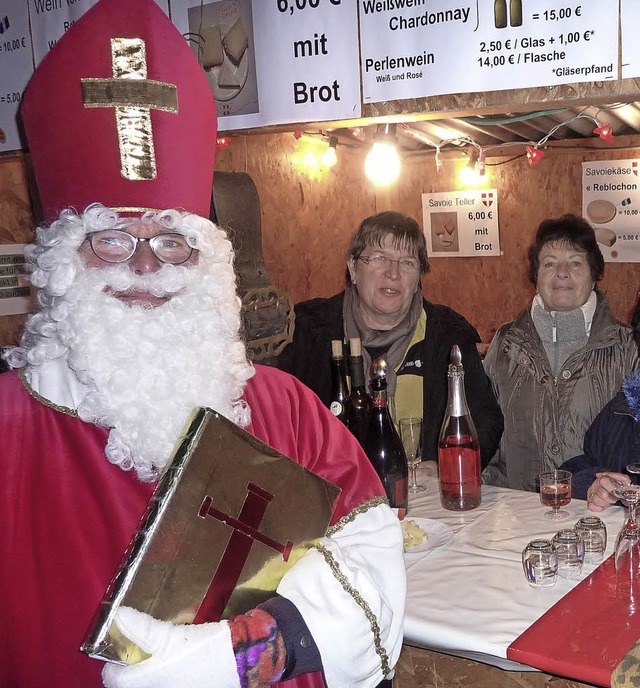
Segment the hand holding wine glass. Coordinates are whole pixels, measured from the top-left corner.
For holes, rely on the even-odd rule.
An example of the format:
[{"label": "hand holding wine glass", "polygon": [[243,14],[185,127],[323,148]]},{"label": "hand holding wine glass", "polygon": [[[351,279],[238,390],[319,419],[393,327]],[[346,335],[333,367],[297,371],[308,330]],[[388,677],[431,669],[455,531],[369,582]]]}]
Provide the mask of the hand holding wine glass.
[{"label": "hand holding wine glass", "polygon": [[407,457],[407,461],[411,472],[411,481],[409,487],[409,492],[414,493],[427,489],[417,482],[416,470],[421,461],[421,456],[419,456],[419,449],[422,427],[422,418],[413,417],[411,418],[403,418],[399,420],[398,425],[399,432],[405,451]]},{"label": "hand holding wine glass", "polygon": [[636,520],[636,508],[640,500],[640,485],[619,483],[614,491],[616,497],[628,506],[629,510],[627,521],[618,535],[615,546],[615,568],[619,571],[626,567],[630,567],[633,574],[640,569],[640,535],[639,526]]},{"label": "hand holding wine glass", "polygon": [[639,482],[640,476],[640,463],[632,463],[625,466],[626,473],[622,473],[610,471],[605,471],[596,473],[596,478],[587,490],[587,500],[589,510],[597,513],[603,511],[610,506],[618,502],[619,498],[616,494],[616,489],[622,484],[628,484],[631,482]]},{"label": "hand holding wine glass", "polygon": [[539,474],[540,494],[540,500],[543,505],[551,507],[549,511],[545,512],[544,516],[554,520],[564,520],[570,516],[569,512],[562,510],[562,508],[570,503],[571,499],[571,480],[572,476],[571,472],[562,470],[554,470]]},{"label": "hand holding wine glass", "polygon": [[588,488],[586,497],[588,509],[593,512],[599,513],[618,502],[618,498],[615,494],[616,488],[621,484],[628,484],[631,482],[628,474],[607,471],[596,473],[596,478]]}]

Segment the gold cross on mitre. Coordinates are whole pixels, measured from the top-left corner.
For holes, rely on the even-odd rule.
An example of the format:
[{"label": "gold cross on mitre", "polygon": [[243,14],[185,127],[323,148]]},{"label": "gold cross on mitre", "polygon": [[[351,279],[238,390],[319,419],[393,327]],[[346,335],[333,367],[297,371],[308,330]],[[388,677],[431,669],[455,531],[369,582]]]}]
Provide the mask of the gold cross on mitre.
[{"label": "gold cross on mitre", "polygon": [[84,108],[115,108],[122,176],[126,179],[137,181],[155,179],[157,174],[151,117],[151,109],[178,114],[178,97],[176,84],[147,79],[146,47],[144,40],[137,38],[111,38],[112,78],[82,78],[81,82]]}]

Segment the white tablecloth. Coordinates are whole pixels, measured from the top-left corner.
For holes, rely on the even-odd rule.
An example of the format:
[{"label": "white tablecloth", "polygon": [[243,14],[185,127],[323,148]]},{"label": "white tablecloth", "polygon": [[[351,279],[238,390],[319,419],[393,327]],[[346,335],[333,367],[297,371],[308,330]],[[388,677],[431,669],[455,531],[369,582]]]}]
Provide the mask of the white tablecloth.
[{"label": "white tablecloth", "polygon": [[[507,647],[526,629],[594,569],[594,565],[585,565],[580,579],[570,580],[558,577],[557,585],[547,590],[534,590],[527,583],[522,570],[521,552],[529,541],[538,538],[551,539],[559,528],[572,527],[580,517],[589,514],[584,501],[574,500],[566,508],[573,516],[565,521],[553,521],[542,516],[547,509],[540,503],[538,494],[483,485],[482,506],[467,512],[454,512],[443,509],[440,504],[437,479],[423,478],[427,491],[410,496],[408,516],[424,517],[444,522],[455,531],[455,538],[443,547],[420,554],[406,555],[408,590],[404,630],[405,643],[473,659],[507,669],[527,669],[521,665],[506,659]],[[599,516],[606,522],[608,534],[607,557],[612,553],[615,539],[625,519],[625,509],[612,506]]]}]

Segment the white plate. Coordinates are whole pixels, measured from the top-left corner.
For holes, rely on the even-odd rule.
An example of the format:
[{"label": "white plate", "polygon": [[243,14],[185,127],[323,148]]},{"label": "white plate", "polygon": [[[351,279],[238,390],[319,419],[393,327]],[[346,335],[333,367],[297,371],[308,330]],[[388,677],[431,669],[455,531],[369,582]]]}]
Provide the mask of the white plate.
[{"label": "white plate", "polygon": [[415,517],[407,517],[406,521],[414,521],[421,529],[427,533],[427,541],[406,550],[406,554],[413,554],[423,552],[441,547],[450,542],[454,538],[454,533],[450,527],[442,522],[430,519]]}]

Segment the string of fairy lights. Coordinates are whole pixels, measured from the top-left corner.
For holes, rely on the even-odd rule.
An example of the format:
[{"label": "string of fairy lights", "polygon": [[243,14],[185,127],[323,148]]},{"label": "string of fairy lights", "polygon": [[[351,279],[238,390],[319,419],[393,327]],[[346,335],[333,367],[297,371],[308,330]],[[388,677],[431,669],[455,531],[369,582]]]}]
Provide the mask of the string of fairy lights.
[{"label": "string of fairy lights", "polygon": [[[538,140],[504,142],[490,145],[482,145],[469,136],[459,136],[435,141],[421,135],[419,131],[406,124],[378,124],[371,148],[365,159],[364,168],[366,176],[375,184],[381,186],[390,185],[398,179],[402,165],[397,136],[398,128],[405,135],[414,137],[432,148],[435,152],[435,165],[437,173],[441,172],[444,164],[443,151],[454,148],[458,151],[465,148],[469,159],[465,168],[462,183],[472,183],[471,177],[482,179],[486,173],[487,157],[494,151],[512,148],[525,149],[521,155],[525,155],[530,166],[535,166],[542,161],[550,139],[562,128],[580,119],[590,120],[595,126],[592,134],[610,145],[615,141],[610,124],[586,113],[579,113],[559,122]],[[314,147],[293,157],[293,162],[312,176],[332,167],[338,162],[338,147],[346,145],[334,135],[322,132],[310,133],[295,131],[294,138],[299,139],[315,140]],[[233,141],[230,137],[221,137],[217,139],[219,151],[225,148]],[[513,121],[521,121],[526,115]]]}]

